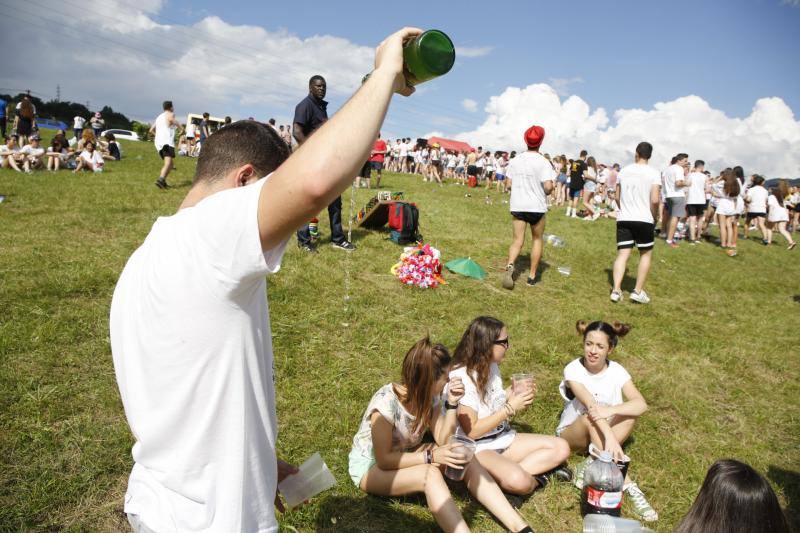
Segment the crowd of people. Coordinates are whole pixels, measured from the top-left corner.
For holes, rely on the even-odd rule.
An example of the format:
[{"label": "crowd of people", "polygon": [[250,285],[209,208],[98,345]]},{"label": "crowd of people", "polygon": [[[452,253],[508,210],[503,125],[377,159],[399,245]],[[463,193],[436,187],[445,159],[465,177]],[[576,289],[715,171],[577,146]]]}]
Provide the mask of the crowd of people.
[{"label": "crowd of people", "polygon": [[71,170],[76,173],[82,171],[103,172],[106,161],[116,161],[122,158],[122,148],[112,133],[108,132],[101,138],[96,138],[92,129],[85,129],[79,139],[67,139],[64,130],[58,130],[47,147],[42,144],[38,131],[29,135],[25,144],[20,144],[21,137],[15,133],[6,137],[5,142],[0,148],[0,167],[30,174],[39,169],[54,172],[64,169]]}]

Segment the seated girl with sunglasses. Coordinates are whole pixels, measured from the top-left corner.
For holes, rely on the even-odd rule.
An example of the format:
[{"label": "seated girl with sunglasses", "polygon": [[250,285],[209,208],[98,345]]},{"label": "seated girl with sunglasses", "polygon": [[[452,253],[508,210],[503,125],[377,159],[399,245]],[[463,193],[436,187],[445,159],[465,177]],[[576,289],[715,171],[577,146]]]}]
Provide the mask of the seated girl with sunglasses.
[{"label": "seated girl with sunglasses", "polygon": [[502,322],[494,318],[482,316],[473,320],[464,333],[454,353],[455,365],[449,378],[461,378],[464,385],[464,394],[458,409],[459,433],[465,434],[476,441],[476,458],[506,492],[520,495],[527,494],[546,485],[550,473],[565,481],[571,480],[571,471],[561,466],[570,454],[569,444],[559,437],[517,432],[509,426],[509,420],[532,403],[536,392],[536,386],[514,393],[511,388],[504,390],[499,365],[505,360],[509,344],[508,330]]},{"label": "seated girl with sunglasses", "polygon": [[[590,443],[601,450],[610,451],[618,462],[627,459],[621,447],[631,434],[637,419],[647,410],[647,405],[642,395],[634,384],[630,375],[622,365],[609,359],[620,338],[628,333],[630,326],[616,322],[612,325],[602,321],[587,322],[577,321],[576,329],[583,339],[583,356],[572,361],[564,368],[564,378],[560,386],[560,391],[566,403],[556,433],[568,441],[572,450],[587,453]],[[624,491],[632,502],[635,512],[645,521],[657,520],[658,516],[636,483],[632,482],[625,467]],[[582,490],[584,469],[594,460],[590,454],[576,470],[575,485]]]},{"label": "seated girl with sunglasses", "polygon": [[[451,358],[446,348],[425,338],[416,343],[407,353],[402,363],[402,382],[385,384],[374,394],[363,416],[349,456],[349,473],[356,486],[369,493],[381,496],[398,496],[422,492],[439,526],[446,532],[468,532],[469,528],[452,498],[442,473],[445,466],[465,470],[464,481],[469,492],[479,501],[509,530],[515,532],[529,532],[533,531],[508,501],[492,478],[474,458],[468,461],[447,442],[456,430],[456,408],[464,390],[457,379],[448,380]],[[430,430],[436,444],[422,444],[423,434]],[[448,389],[444,406],[440,398],[447,383]]]}]

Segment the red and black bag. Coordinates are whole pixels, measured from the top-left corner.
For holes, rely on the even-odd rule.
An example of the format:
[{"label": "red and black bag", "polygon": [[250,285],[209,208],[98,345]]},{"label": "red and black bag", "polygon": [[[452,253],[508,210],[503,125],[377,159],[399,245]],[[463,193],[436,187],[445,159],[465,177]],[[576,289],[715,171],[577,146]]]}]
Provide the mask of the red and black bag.
[{"label": "red and black bag", "polygon": [[393,202],[389,207],[389,214],[388,225],[391,231],[390,239],[398,244],[416,243],[422,239],[418,232],[419,213],[416,204],[405,202]]}]

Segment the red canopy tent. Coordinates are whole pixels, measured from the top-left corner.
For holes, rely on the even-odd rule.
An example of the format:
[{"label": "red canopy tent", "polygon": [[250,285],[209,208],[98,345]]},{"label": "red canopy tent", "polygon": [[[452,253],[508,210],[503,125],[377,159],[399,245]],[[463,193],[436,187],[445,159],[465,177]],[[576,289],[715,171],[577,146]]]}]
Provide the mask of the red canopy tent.
[{"label": "red canopy tent", "polygon": [[448,139],[437,137],[432,137],[428,139],[428,146],[435,144],[433,143],[439,144],[441,148],[458,152],[469,152],[474,150],[469,144],[464,142]]}]

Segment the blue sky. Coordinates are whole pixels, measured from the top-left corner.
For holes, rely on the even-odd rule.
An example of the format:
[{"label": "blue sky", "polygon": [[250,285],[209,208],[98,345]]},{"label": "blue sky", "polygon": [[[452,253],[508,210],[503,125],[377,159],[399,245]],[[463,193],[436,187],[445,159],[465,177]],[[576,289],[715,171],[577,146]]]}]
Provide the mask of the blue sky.
[{"label": "blue sky", "polygon": [[578,94],[594,108],[649,108],[655,103],[694,93],[730,116],[747,116],[758,97],[779,96],[796,112],[800,107],[800,39],[796,36],[800,21],[800,7],[778,0],[565,2],[516,1],[512,2],[385,2],[379,10],[375,2],[316,2],[305,0],[278,2],[228,1],[224,3],[205,1],[169,2],[162,12],[164,19],[189,23],[214,14],[233,24],[256,24],[269,29],[283,28],[301,37],[330,33],[370,47],[396,28],[407,24],[444,30],[457,45],[492,48],[486,56],[459,60],[449,76],[435,82],[409,106],[397,105],[399,111],[420,111],[458,120],[457,125],[474,125],[483,120],[480,113],[465,113],[459,104],[463,98],[474,99],[481,109],[487,99],[507,86],[523,87],[534,82],[550,83],[552,78],[584,80],[567,86],[568,92]]},{"label": "blue sky", "polygon": [[411,98],[395,98],[383,128],[386,137],[418,137],[434,132],[499,149],[521,148],[521,132],[534,121],[549,131],[545,144],[552,151],[572,153],[583,147],[610,161],[630,159],[631,145],[643,139],[653,142],[660,161],[681,150],[721,165],[744,163],[768,175],[800,175],[800,122],[795,115],[800,108],[800,38],[800,0],[599,1],[389,2],[342,1],[338,2],[226,0],[105,0],[87,5],[80,0],[27,0],[12,7],[9,0],[0,0],[7,8],[0,20],[3,43],[26,43],[26,54],[5,54],[0,79],[3,93],[29,88],[43,98],[53,98],[59,84],[63,99],[90,103],[93,111],[106,104],[136,120],[150,121],[159,113],[161,100],[174,100],[178,114],[207,111],[216,116],[275,118],[281,123],[290,123],[295,104],[307,94],[307,78],[319,72],[328,78],[330,111],[335,113],[371,67],[374,48],[386,35],[405,25],[442,29],[457,45],[457,62],[451,74],[422,85]]}]

